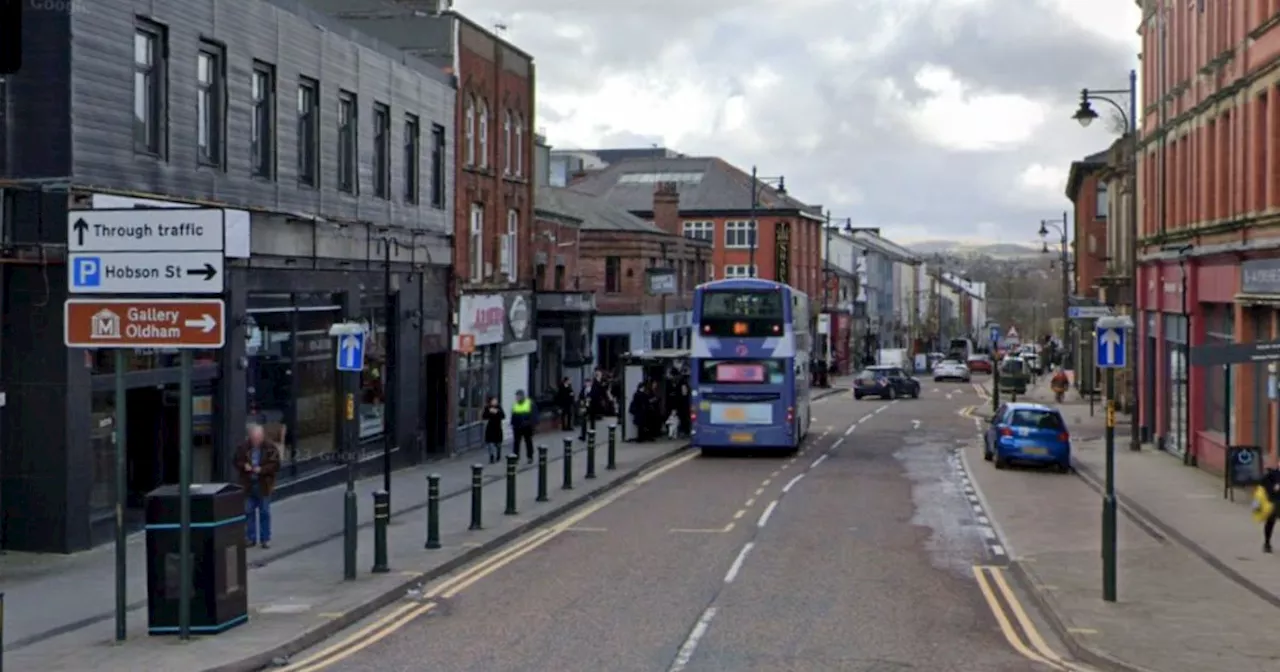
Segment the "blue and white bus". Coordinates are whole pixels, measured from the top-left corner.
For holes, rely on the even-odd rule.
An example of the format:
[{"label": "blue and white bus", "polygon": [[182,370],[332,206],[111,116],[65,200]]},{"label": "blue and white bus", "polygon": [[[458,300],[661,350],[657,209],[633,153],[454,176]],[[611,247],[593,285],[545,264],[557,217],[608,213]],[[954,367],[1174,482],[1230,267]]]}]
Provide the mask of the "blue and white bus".
[{"label": "blue and white bus", "polygon": [[810,429],[811,378],[809,369],[813,338],[809,296],[785,284],[761,279],[728,279],[701,284],[694,293],[693,330],[690,359],[693,421],[692,445],[706,453],[721,449],[737,448],[797,450]]}]

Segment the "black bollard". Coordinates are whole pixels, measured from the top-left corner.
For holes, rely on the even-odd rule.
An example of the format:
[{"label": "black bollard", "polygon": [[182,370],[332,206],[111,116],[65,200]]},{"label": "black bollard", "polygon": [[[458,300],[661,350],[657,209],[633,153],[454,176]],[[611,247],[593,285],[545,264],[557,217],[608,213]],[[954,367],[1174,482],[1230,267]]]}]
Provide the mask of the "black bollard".
[{"label": "black bollard", "polygon": [[427,476],[428,488],[427,515],[427,535],[425,549],[441,549],[439,520],[440,510],[440,475],[434,473]]},{"label": "black bollard", "polygon": [[506,483],[506,505],[504,515],[518,515],[516,499],[517,499],[517,481],[519,458],[518,453],[512,453],[507,456]]},{"label": "black bollard", "polygon": [[371,572],[376,573],[386,573],[390,571],[388,559],[388,529],[390,517],[390,494],[382,489],[373,493],[374,529],[374,562]]},{"label": "black bollard", "polygon": [[608,430],[606,464],[606,470],[617,470],[616,458],[618,425],[614,423],[609,426]]},{"label": "black bollard", "polygon": [[483,491],[483,474],[484,466],[479,464],[473,464],[471,468],[472,472],[471,491],[471,518],[469,530],[479,530],[483,529],[482,523]]},{"label": "black bollard", "polygon": [[590,414],[588,406],[584,403],[581,418],[581,429],[580,440],[585,441],[587,432]]},{"label": "black bollard", "polygon": [[585,479],[596,479],[596,430],[593,428],[588,431],[588,435],[586,447],[586,466]]},{"label": "black bollard", "polygon": [[4,656],[4,634],[5,604],[5,593],[0,591],[0,672],[3,672],[4,666],[3,660]]},{"label": "black bollard", "polygon": [[563,455],[562,464],[563,468],[562,475],[562,489],[567,490],[573,490],[573,484],[572,462],[573,448],[573,442],[571,438],[565,438],[563,441]]},{"label": "black bollard", "polygon": [[548,447],[540,444],[537,448],[538,459],[537,466],[537,502],[545,502],[549,501],[548,492]]}]

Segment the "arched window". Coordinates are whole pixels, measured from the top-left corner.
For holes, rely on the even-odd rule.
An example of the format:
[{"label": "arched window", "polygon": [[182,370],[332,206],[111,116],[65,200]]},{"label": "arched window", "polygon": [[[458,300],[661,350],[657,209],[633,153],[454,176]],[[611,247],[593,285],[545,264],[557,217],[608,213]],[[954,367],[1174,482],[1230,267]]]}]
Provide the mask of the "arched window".
[{"label": "arched window", "polygon": [[503,150],[504,156],[503,175],[510,175],[517,172],[513,170],[513,120],[511,110],[504,111],[503,136]]},{"label": "arched window", "polygon": [[475,165],[476,153],[475,139],[476,131],[476,101],[474,96],[469,96],[466,103],[464,124],[465,158],[465,165]]},{"label": "arched window", "polygon": [[478,123],[479,135],[478,146],[479,158],[478,165],[483,168],[489,167],[489,111],[487,101],[481,99],[478,110]]},{"label": "arched window", "polygon": [[517,114],[514,126],[514,145],[515,147],[512,173],[517,176],[523,176],[525,139],[524,141],[524,120]]}]

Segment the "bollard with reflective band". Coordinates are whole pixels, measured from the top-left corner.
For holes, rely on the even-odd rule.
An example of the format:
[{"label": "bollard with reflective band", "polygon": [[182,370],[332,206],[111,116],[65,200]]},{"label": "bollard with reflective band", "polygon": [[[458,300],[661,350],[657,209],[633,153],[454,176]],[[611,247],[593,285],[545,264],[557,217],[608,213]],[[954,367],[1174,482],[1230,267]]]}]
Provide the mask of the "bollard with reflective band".
[{"label": "bollard with reflective band", "polygon": [[482,521],[484,467],[480,464],[473,464],[471,468],[472,475],[471,482],[471,517],[469,530],[483,530]]},{"label": "bollard with reflective band", "polygon": [[590,414],[589,409],[584,403],[581,421],[581,429],[580,440],[585,441],[587,435],[588,425],[590,421]]},{"label": "bollard with reflective band", "polygon": [[586,464],[585,479],[596,479],[596,430],[593,428],[588,431],[586,447]]},{"label": "bollard with reflective band", "polygon": [[611,424],[608,429],[607,445],[606,466],[606,470],[616,470],[617,466],[616,461],[618,424]]},{"label": "bollard with reflective band", "polygon": [[573,475],[572,462],[573,452],[572,439],[565,437],[563,446],[562,473],[562,490],[573,490]]},{"label": "bollard with reflective band", "polygon": [[388,529],[390,518],[390,494],[382,489],[373,493],[374,531],[374,562],[371,571],[375,573],[385,573],[390,572],[388,558]]},{"label": "bollard with reflective band", "polygon": [[440,475],[434,473],[427,476],[428,490],[427,513],[427,535],[425,549],[441,549],[439,520],[440,510]]},{"label": "bollard with reflective band", "polygon": [[517,453],[512,453],[507,456],[506,465],[506,504],[504,512],[505,515],[517,515],[517,483],[519,456]]},{"label": "bollard with reflective band", "polygon": [[549,451],[546,445],[539,445],[537,448],[537,502],[545,502],[549,501],[548,492],[548,455]]}]

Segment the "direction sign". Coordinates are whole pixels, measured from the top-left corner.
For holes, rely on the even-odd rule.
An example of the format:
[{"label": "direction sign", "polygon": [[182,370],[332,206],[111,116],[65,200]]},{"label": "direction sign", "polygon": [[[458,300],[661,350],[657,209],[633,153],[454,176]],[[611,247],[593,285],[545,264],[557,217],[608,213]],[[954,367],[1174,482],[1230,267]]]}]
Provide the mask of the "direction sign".
[{"label": "direction sign", "polygon": [[155,209],[73,210],[68,213],[68,252],[142,252],[223,251],[225,234],[225,209],[174,208]]},{"label": "direction sign", "polygon": [[990,329],[990,340],[993,345],[1000,342],[1000,326],[992,326]]},{"label": "direction sign", "polygon": [[68,255],[68,285],[70,293],[121,294],[221,294],[223,290],[224,257],[221,252],[174,252],[162,254],[131,252],[115,253],[75,253]]},{"label": "direction sign", "polygon": [[1068,316],[1070,319],[1083,320],[1097,319],[1113,315],[1111,307],[1107,306],[1070,306],[1068,309]]},{"label": "direction sign", "polygon": [[225,345],[225,305],[221,299],[183,299],[149,298],[123,299],[71,298],[64,303],[64,342],[69,347],[94,348],[131,348],[218,349]]},{"label": "direction sign", "polygon": [[1196,346],[1190,348],[1190,362],[1191,366],[1224,365],[1280,361],[1280,341],[1267,341],[1248,343],[1232,343]]},{"label": "direction sign", "polygon": [[336,366],[338,371],[345,372],[359,372],[363,370],[364,358],[364,351],[366,335],[363,331],[353,333],[347,333],[337,336],[337,343]]},{"label": "direction sign", "polygon": [[1101,326],[1096,329],[1096,366],[1100,368],[1123,368],[1127,365],[1126,358],[1126,329],[1116,326]]}]

